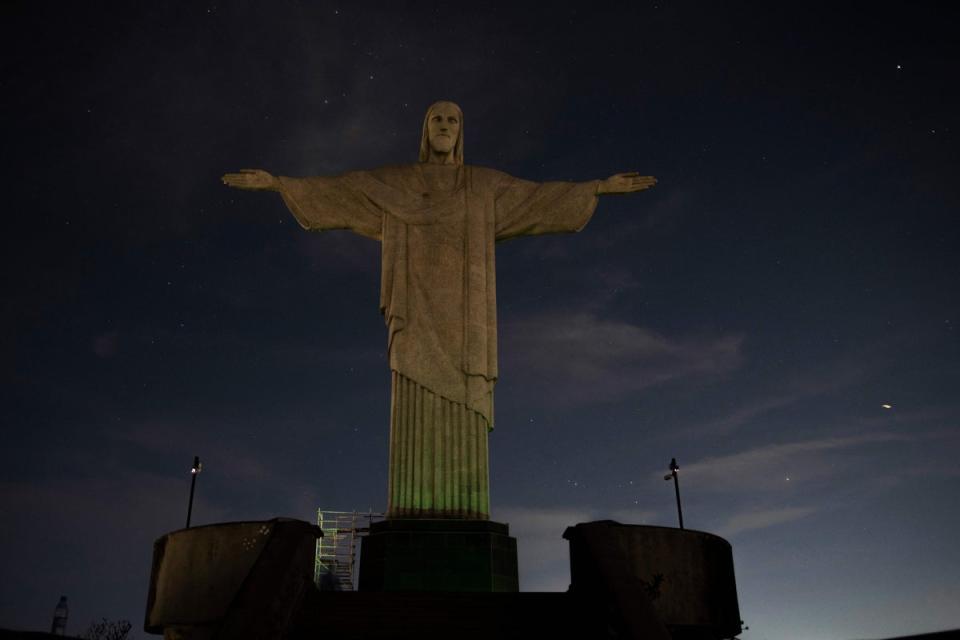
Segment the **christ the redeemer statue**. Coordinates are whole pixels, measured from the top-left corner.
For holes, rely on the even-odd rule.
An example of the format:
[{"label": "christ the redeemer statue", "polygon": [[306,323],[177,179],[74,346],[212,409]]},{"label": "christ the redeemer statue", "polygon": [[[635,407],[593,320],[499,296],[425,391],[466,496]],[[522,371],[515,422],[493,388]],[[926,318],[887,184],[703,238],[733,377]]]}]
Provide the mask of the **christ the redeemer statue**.
[{"label": "christ the redeemer statue", "polygon": [[278,191],[298,222],[309,231],[346,229],[382,243],[382,273],[380,305],[388,330],[388,356],[392,377],[388,517],[488,519],[489,509],[487,433],[493,428],[493,389],[498,375],[495,270],[495,242],[519,236],[580,231],[591,218],[599,195],[640,191],[652,187],[657,179],[628,172],[589,182],[528,182],[491,169],[463,164],[463,111],[453,102],[440,101],[428,108],[423,125],[419,162],[327,177],[289,178],[251,169],[223,175],[223,183],[240,189]]}]

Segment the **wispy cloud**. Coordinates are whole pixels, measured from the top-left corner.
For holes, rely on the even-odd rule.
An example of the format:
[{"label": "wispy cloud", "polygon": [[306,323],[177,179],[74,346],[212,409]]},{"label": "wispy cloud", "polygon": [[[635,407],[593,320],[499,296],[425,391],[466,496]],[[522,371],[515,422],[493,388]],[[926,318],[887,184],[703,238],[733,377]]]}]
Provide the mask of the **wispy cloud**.
[{"label": "wispy cloud", "polygon": [[[829,437],[786,443],[766,445],[723,456],[711,457],[685,466],[680,470],[686,484],[694,484],[701,490],[709,491],[768,490],[782,486],[779,480],[787,480],[791,469],[801,471],[805,479],[828,476],[841,471],[835,461],[823,457],[823,453],[857,449],[878,444],[909,440],[907,436],[891,433],[875,433],[871,434],[845,437]],[[760,481],[772,478],[779,479],[776,483]]]},{"label": "wispy cloud", "polygon": [[591,313],[564,314],[555,312],[550,314],[534,315],[510,321],[504,329],[504,352],[508,352],[512,364],[528,377],[550,387],[552,396],[570,404],[609,400],[621,395],[680,378],[727,373],[739,366],[742,356],[742,335],[668,337],[641,326],[617,320],[608,320]]},{"label": "wispy cloud", "polygon": [[[889,391],[884,384],[869,384],[889,372],[903,354],[915,348],[916,331],[892,335],[881,343],[873,343],[857,347],[847,352],[839,352],[829,361],[816,360],[813,364],[797,368],[779,367],[776,376],[755,377],[753,385],[740,385],[721,407],[722,413],[687,426],[685,430],[698,436],[720,435],[755,426],[772,414],[787,414],[816,399],[854,393],[860,398],[871,398],[878,410],[882,403],[892,402],[896,410],[859,420],[860,427],[871,423],[881,428],[887,427],[899,418],[901,422],[930,421],[936,414],[955,415],[951,408],[914,408],[908,412],[906,406],[898,406],[897,399],[886,395],[870,395]],[[742,380],[754,373],[749,350],[743,354]]]},{"label": "wispy cloud", "polygon": [[784,508],[762,509],[741,512],[732,516],[724,523],[717,528],[716,532],[722,536],[730,536],[747,531],[761,529],[794,521],[809,516],[818,510],[813,507],[786,507]]},{"label": "wispy cloud", "polygon": [[569,585],[569,543],[561,537],[566,528],[581,523],[604,519],[611,519],[627,524],[640,524],[654,519],[653,512],[633,510],[608,513],[592,508],[552,508],[512,506],[498,508],[493,515],[495,520],[506,522],[510,525],[511,535],[517,538],[521,589],[525,591],[566,591]]},{"label": "wispy cloud", "polygon": [[194,450],[218,450],[217,464],[220,475],[241,482],[257,481],[263,482],[273,478],[275,474],[269,470],[255,451],[234,442],[226,441],[217,433],[228,432],[229,428],[217,429],[209,424],[201,426],[202,420],[180,420],[147,421],[112,429],[105,434],[108,438],[131,444],[141,450],[138,455],[145,453],[180,456],[184,463],[184,472],[189,471],[186,467]]},{"label": "wispy cloud", "polygon": [[[371,168],[391,159],[407,157],[411,162],[415,160],[418,148],[414,142],[419,139],[419,114],[404,112],[385,113],[370,107],[356,106],[347,111],[334,112],[301,124],[300,128],[291,135],[294,156],[300,159],[293,171],[300,175],[329,175],[362,168]],[[401,142],[411,142],[408,149],[400,144],[401,139],[389,133],[401,127],[417,136],[406,135]]]},{"label": "wispy cloud", "polygon": [[791,406],[804,400],[844,389],[863,380],[869,369],[861,364],[843,363],[835,363],[826,370],[820,370],[793,376],[773,383],[771,391],[754,395],[734,407],[730,412],[715,419],[698,425],[692,429],[701,435],[728,433],[770,412]]},{"label": "wispy cloud", "polygon": [[[142,620],[143,595],[148,581],[153,541],[161,535],[183,526],[186,503],[183,478],[172,478],[133,469],[127,470],[105,466],[94,476],[57,479],[42,483],[33,481],[0,483],[0,504],[7,515],[0,526],[0,540],[17,542],[18,553],[6,554],[0,565],[0,571],[23,592],[63,592],[71,595],[71,618],[83,622],[104,616]],[[206,521],[224,520],[229,511],[200,495],[195,502],[195,513],[202,512]],[[0,613],[9,624],[34,625],[40,612],[15,610],[3,603]],[[86,594],[103,588],[108,596],[101,594],[94,603]]]},{"label": "wispy cloud", "polygon": [[496,520],[506,522],[510,525],[511,535],[517,538],[521,589],[525,591],[566,591],[569,585],[569,561],[568,542],[561,537],[566,527],[593,519],[591,511],[586,509],[508,507],[496,509],[493,515]]}]

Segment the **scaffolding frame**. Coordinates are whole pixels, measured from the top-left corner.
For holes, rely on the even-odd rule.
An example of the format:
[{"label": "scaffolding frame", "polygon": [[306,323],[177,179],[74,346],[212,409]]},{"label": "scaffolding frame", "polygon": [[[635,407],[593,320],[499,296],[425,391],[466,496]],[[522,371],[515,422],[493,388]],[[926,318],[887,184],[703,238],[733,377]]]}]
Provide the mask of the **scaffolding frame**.
[{"label": "scaffolding frame", "polygon": [[332,511],[317,509],[317,524],[323,533],[323,537],[317,539],[315,562],[314,580],[320,590],[351,591],[356,590],[356,561],[359,539],[369,532],[371,523],[384,519],[383,513]]}]

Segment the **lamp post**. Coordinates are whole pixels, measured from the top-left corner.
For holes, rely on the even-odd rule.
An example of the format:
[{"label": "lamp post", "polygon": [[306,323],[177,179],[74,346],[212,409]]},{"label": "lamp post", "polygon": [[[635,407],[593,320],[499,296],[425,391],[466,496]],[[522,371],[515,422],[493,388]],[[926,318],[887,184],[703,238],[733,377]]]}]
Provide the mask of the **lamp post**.
[{"label": "lamp post", "polygon": [[196,481],[197,477],[201,471],[202,467],[199,457],[195,455],[191,472],[191,485],[186,522],[186,528],[190,528],[193,501],[194,497]]},{"label": "lamp post", "polygon": [[670,473],[664,476],[665,481],[673,480],[674,482],[677,507],[679,523],[679,527],[682,531],[684,529],[682,512],[679,488],[678,474],[679,466],[675,458],[672,458],[669,467]]},{"label": "lamp post", "polygon": [[65,636],[65,630],[68,618],[68,613],[67,596],[61,596],[54,613],[51,629],[51,635]]}]

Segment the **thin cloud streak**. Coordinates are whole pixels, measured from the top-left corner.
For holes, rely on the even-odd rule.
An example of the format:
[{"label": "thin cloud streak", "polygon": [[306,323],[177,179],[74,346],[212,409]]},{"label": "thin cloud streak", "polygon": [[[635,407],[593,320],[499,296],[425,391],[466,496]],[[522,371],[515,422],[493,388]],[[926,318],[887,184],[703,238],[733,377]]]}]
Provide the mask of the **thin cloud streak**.
[{"label": "thin cloud streak", "polygon": [[753,510],[739,513],[732,516],[723,524],[718,527],[716,531],[719,535],[726,537],[752,530],[756,530],[787,523],[804,518],[819,510],[813,507],[786,507],[773,509]]},{"label": "thin cloud streak", "polygon": [[816,457],[826,452],[857,449],[873,445],[911,440],[907,436],[891,433],[876,433],[859,436],[839,437],[829,437],[788,443],[764,445],[728,455],[708,458],[682,467],[681,472],[686,483],[696,485],[700,490],[719,491],[755,490],[759,488],[770,490],[781,485],[775,483],[758,482],[758,478],[779,478],[789,468],[803,468],[806,478],[837,474],[841,470]]},{"label": "thin cloud streak", "polygon": [[569,585],[569,544],[561,537],[566,528],[581,523],[604,519],[612,519],[625,524],[639,524],[655,519],[655,512],[639,510],[622,510],[606,513],[591,507],[567,508],[550,508],[515,506],[496,508],[493,516],[495,520],[506,522],[510,525],[511,535],[517,538],[521,590],[526,591],[566,591]]},{"label": "thin cloud streak", "polygon": [[607,320],[590,313],[568,314],[553,313],[511,320],[503,330],[506,344],[501,352],[508,353],[513,371],[531,380],[538,380],[552,389],[551,396],[572,405],[606,401],[665,382],[697,376],[724,374],[737,368],[742,360],[743,336],[730,334],[712,337],[669,338],[644,327],[620,321]]},{"label": "thin cloud streak", "polygon": [[796,377],[779,384],[779,389],[768,394],[753,397],[723,417],[692,427],[690,430],[700,435],[729,433],[772,411],[788,407],[806,399],[831,393],[851,386],[863,380],[867,374],[868,369],[860,365],[837,365],[830,367],[829,372],[817,371]]}]

